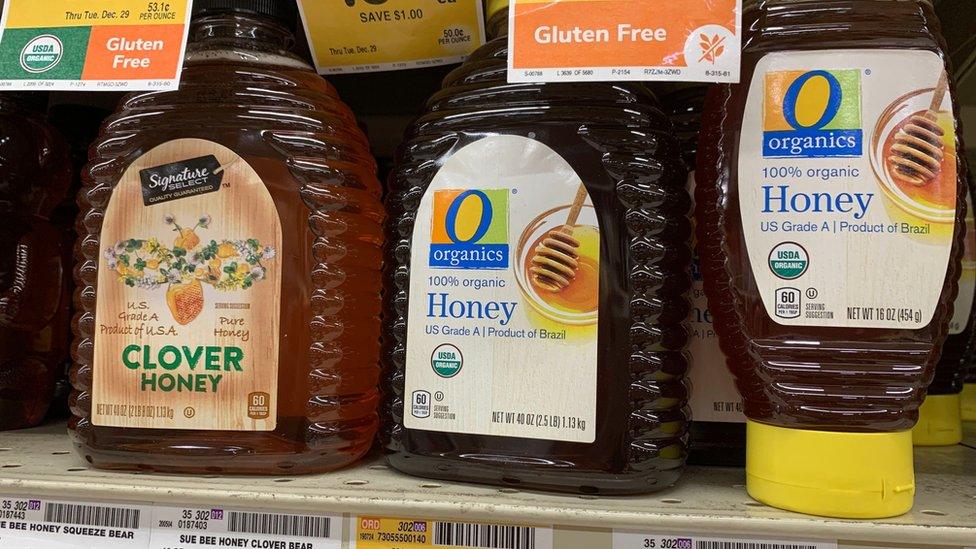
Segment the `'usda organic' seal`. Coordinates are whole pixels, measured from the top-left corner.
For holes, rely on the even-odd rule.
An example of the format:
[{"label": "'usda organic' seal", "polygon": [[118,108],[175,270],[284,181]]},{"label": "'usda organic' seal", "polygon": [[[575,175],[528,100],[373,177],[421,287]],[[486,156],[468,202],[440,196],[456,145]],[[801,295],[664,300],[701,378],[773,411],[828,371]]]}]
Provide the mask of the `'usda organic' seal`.
[{"label": "'usda organic' seal", "polygon": [[34,38],[27,43],[21,53],[20,60],[21,67],[26,71],[32,73],[43,73],[55,67],[61,60],[63,53],[63,45],[61,41],[58,37],[51,35],[42,35]]}]

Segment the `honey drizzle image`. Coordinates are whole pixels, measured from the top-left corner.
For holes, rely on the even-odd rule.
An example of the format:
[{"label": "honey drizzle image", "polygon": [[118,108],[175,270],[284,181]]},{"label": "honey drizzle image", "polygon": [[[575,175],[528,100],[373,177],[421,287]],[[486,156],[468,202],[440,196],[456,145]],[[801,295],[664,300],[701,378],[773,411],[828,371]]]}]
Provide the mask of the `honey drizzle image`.
[{"label": "honey drizzle image", "polygon": [[931,105],[924,113],[912,115],[908,124],[898,131],[887,160],[895,176],[915,186],[924,186],[936,178],[941,170],[945,149],[944,137],[945,133],[938,123],[938,115],[948,89],[948,74],[944,70],[935,89]]}]

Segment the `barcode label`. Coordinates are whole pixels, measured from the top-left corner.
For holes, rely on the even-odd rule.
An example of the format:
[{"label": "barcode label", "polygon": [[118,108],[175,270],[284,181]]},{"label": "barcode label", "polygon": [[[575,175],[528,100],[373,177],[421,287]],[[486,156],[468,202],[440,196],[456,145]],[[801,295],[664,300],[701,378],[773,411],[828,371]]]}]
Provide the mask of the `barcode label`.
[{"label": "barcode label", "polygon": [[613,549],[837,549],[837,542],[804,540],[749,539],[735,538],[730,536],[724,537],[685,535],[654,534],[614,531],[613,538]]},{"label": "barcode label", "polygon": [[121,507],[96,506],[83,504],[53,503],[48,502],[45,507],[44,516],[44,522],[90,526],[136,529],[140,528],[140,520],[141,514],[139,510]]},{"label": "barcode label", "polygon": [[492,525],[482,524],[447,522],[435,522],[434,527],[433,544],[443,546],[466,547],[484,549],[536,549],[535,541],[536,529],[532,527]]},{"label": "barcode label", "polygon": [[331,519],[326,517],[229,511],[227,530],[234,533],[261,534],[279,536],[290,536],[310,538],[329,538],[331,533]]},{"label": "barcode label", "polygon": [[696,549],[818,549],[817,545],[801,544],[793,544],[754,542],[720,541],[697,541],[694,547]]}]

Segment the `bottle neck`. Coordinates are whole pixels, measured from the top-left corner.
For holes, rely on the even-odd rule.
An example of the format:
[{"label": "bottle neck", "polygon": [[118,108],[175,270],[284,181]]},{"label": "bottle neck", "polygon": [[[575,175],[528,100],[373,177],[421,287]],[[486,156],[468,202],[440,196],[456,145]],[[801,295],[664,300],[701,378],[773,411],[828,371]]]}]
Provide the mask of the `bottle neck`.
[{"label": "bottle neck", "polygon": [[193,19],[190,30],[188,50],[197,52],[207,50],[231,49],[283,54],[291,50],[295,41],[292,32],[283,25],[268,17],[250,13],[228,11],[211,13]]},{"label": "bottle neck", "polygon": [[489,40],[505,36],[508,34],[509,22],[509,8],[506,7],[493,14],[489,19],[486,26]]}]

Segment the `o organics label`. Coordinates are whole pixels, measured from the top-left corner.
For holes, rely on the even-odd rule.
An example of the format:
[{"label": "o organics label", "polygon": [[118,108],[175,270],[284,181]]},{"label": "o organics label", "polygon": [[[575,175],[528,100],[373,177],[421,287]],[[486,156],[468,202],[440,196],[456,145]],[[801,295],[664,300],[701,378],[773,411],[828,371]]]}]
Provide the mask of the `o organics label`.
[{"label": "o organics label", "polygon": [[514,0],[510,15],[509,82],[605,81],[663,80],[738,83],[740,66],[742,0],[681,0],[674,2],[662,2],[658,0]]},{"label": "o organics label", "polygon": [[65,0],[5,0],[0,27],[0,90],[122,90],[175,89],[179,83],[190,13],[189,0],[178,0],[141,2],[130,0],[92,0],[82,3]]},{"label": "o organics label", "polygon": [[309,44],[318,72],[322,74],[352,73],[396,70],[461,62],[473,51],[485,42],[482,0],[298,0]]}]

